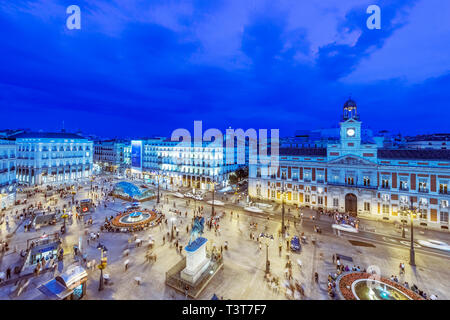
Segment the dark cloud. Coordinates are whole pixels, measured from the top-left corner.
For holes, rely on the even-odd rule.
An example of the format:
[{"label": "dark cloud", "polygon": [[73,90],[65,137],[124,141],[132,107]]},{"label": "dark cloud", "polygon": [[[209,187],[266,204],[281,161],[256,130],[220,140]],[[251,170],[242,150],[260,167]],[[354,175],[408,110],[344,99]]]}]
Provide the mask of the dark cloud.
[{"label": "dark cloud", "polygon": [[[413,2],[383,2],[383,28],[379,31],[367,30],[364,23],[367,18],[364,7],[353,8],[338,26],[340,32],[361,31],[360,35],[354,44],[330,43],[320,47],[316,57],[310,59],[298,58],[310,55],[311,45],[307,30],[287,28],[287,12],[275,11],[260,12],[251,16],[242,31],[239,53],[249,60],[242,66],[232,68],[202,62],[193,58],[204,50],[203,43],[191,34],[153,23],[132,20],[121,23],[113,35],[98,29],[88,14],[83,21],[84,30],[76,31],[65,30],[64,11],[61,18],[42,19],[23,11],[17,11],[14,15],[0,11],[0,31],[2,38],[0,73],[0,110],[4,116],[0,123],[0,127],[30,127],[34,129],[55,130],[65,121],[66,128],[111,136],[169,135],[177,127],[192,129],[194,120],[204,120],[204,127],[281,128],[281,135],[291,134],[297,129],[335,126],[339,119],[342,105],[350,92],[360,107],[364,122],[373,128],[409,132],[417,132],[434,130],[445,131],[450,114],[445,107],[449,100],[449,75],[411,85],[399,79],[374,82],[362,85],[346,84],[340,80],[352,72],[362,59],[370,55],[374,48],[382,48],[386,40],[404,24],[394,19]],[[193,2],[194,14],[183,16],[178,21],[182,28],[193,29],[197,26],[195,19],[221,9],[224,2]],[[114,16],[111,16],[110,26],[114,27]],[[434,107],[425,111],[424,105]],[[424,115],[432,116],[425,122]]]}]

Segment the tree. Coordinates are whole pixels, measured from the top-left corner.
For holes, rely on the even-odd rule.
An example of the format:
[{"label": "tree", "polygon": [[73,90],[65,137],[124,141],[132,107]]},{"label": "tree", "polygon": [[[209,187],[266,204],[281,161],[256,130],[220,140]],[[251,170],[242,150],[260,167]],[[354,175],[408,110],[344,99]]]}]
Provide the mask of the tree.
[{"label": "tree", "polygon": [[237,173],[231,173],[229,176],[229,180],[230,184],[232,184],[233,185],[238,183],[239,179],[237,175],[235,174]]},{"label": "tree", "polygon": [[248,167],[243,167],[245,168],[239,168],[235,173],[239,181],[244,179],[248,177]]}]

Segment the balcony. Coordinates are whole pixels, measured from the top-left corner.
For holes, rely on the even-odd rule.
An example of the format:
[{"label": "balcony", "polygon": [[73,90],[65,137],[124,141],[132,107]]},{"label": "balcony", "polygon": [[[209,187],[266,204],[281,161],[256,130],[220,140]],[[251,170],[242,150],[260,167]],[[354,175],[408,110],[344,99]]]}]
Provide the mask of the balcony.
[{"label": "balcony", "polygon": [[336,186],[348,187],[353,188],[359,188],[375,190],[377,189],[377,186],[372,186],[356,185],[352,184],[354,185],[338,182],[329,182],[331,181],[327,182],[327,185]]},{"label": "balcony", "polygon": [[425,188],[419,188],[418,191],[420,193],[428,193],[429,191],[429,189]]},{"label": "balcony", "polygon": [[444,189],[443,190],[439,190],[439,194],[444,195],[448,195],[448,193],[449,195],[448,190]]},{"label": "balcony", "polygon": [[409,191],[409,188],[407,187],[401,187],[400,185],[399,190],[400,191]]}]

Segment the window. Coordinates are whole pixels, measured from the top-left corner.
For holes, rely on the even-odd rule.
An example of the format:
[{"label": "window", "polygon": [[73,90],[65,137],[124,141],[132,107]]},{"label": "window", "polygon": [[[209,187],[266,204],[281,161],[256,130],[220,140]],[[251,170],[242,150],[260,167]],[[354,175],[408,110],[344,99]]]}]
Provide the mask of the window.
[{"label": "window", "polygon": [[427,187],[427,183],[424,181],[420,181],[419,183],[419,187],[418,191],[421,192],[428,192]]},{"label": "window", "polygon": [[363,179],[363,182],[364,186],[370,186],[370,178],[367,176],[366,175]]},{"label": "window", "polygon": [[354,185],[354,177],[347,177],[346,182],[348,185]]},{"label": "window", "polygon": [[282,171],[281,175],[281,179],[282,179],[286,180],[286,171]]},{"label": "window", "polygon": [[448,212],[440,212],[440,221],[441,223],[445,223],[448,224],[449,220],[449,216]]},{"label": "window", "polygon": [[383,213],[385,214],[389,214],[389,205],[387,204],[383,204],[382,209]]},{"label": "window", "polygon": [[322,196],[318,196],[318,203],[319,205],[323,205],[323,197]]},{"label": "window", "polygon": [[408,191],[406,190],[408,190],[408,184],[407,180],[400,180],[400,190]]},{"label": "window", "polygon": [[304,181],[309,182],[311,181],[311,171],[309,170],[305,170],[304,175]]},{"label": "window", "polygon": [[381,187],[384,189],[389,189],[389,179],[384,178],[383,180],[382,178],[382,183]]},{"label": "window", "polygon": [[339,199],[337,198],[333,198],[333,205],[334,207],[338,207],[339,205]]},{"label": "window", "polygon": [[400,196],[400,204],[408,204],[408,197],[406,196]]},{"label": "window", "polygon": [[310,195],[309,194],[305,194],[305,201],[306,203],[310,203]]},{"label": "window", "polygon": [[441,207],[443,208],[447,208],[449,205],[448,200],[441,200]]},{"label": "window", "polygon": [[382,200],[385,201],[389,201],[389,197],[390,199],[389,194],[383,194],[382,196]]},{"label": "window", "polygon": [[368,202],[364,202],[364,211],[365,211],[369,212],[370,210],[370,203]]},{"label": "window", "polygon": [[420,208],[419,211],[419,215],[420,219],[426,220],[427,219],[427,215],[428,211],[426,208]]},{"label": "window", "polygon": [[442,194],[447,194],[448,187],[447,183],[440,183],[439,188],[439,193]]}]

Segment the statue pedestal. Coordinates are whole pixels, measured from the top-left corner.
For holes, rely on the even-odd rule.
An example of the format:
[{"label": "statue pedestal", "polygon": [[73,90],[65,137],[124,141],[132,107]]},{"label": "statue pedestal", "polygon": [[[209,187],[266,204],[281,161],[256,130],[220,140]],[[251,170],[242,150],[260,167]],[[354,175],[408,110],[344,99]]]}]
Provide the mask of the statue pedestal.
[{"label": "statue pedestal", "polygon": [[206,244],[208,240],[202,237],[199,237],[189,245],[185,247],[186,255],[186,268],[181,271],[181,278],[193,284],[197,281],[199,277],[203,274],[210,264],[210,260],[206,256]]}]

